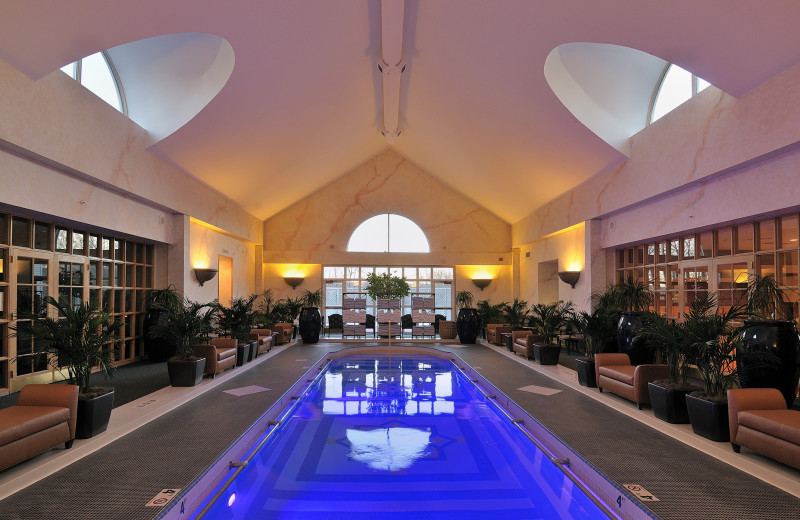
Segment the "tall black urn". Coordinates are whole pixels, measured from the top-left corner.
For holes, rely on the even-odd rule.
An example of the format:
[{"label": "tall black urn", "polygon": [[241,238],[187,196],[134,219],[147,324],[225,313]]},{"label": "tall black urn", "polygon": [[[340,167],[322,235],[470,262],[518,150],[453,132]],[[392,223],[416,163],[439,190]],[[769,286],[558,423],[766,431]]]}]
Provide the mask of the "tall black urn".
[{"label": "tall black urn", "polygon": [[299,332],[304,343],[309,344],[318,343],[320,334],[322,321],[319,309],[315,307],[303,307],[299,316]]},{"label": "tall black urn", "polygon": [[644,341],[632,342],[637,332],[643,327],[645,323],[644,319],[646,314],[642,312],[623,312],[618,325],[618,330],[617,341],[619,352],[628,354],[632,365],[637,365],[651,363],[653,355],[651,350]]},{"label": "tall black urn", "polygon": [[456,326],[460,344],[473,344],[476,342],[479,325],[479,319],[477,309],[473,308],[461,308],[458,313]]},{"label": "tall black urn", "polygon": [[737,365],[740,384],[742,388],[775,388],[781,391],[787,403],[787,407],[791,408],[796,396],[800,379],[800,340],[794,321],[754,320],[747,320],[742,335],[745,345],[737,350]]}]

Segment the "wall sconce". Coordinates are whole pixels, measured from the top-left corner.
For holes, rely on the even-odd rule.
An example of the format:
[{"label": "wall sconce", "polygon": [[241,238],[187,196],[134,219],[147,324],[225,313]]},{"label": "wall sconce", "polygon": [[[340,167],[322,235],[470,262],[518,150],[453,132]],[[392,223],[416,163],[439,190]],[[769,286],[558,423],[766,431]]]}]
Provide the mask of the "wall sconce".
[{"label": "wall sconce", "polygon": [[578,281],[580,276],[581,271],[563,271],[558,273],[560,280],[569,285],[574,289],[575,285]]},{"label": "wall sconce", "polygon": [[218,272],[217,269],[207,268],[194,268],[195,277],[201,286],[206,282],[214,278]]},{"label": "wall sconce", "polygon": [[304,281],[304,277],[284,277],[284,281],[294,289]]},{"label": "wall sconce", "polygon": [[481,291],[491,283],[492,279],[491,278],[488,278],[484,279],[473,279],[472,281],[475,286],[479,288],[480,288]]}]

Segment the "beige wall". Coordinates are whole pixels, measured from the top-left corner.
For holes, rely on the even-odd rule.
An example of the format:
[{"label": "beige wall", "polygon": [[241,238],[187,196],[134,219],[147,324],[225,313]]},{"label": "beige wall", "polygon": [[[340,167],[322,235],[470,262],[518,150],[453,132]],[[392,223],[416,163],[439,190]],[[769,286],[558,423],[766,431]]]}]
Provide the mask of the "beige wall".
[{"label": "beige wall", "polygon": [[[511,261],[510,226],[498,217],[431,176],[393,151],[386,151],[264,222],[264,288],[272,288],[278,297],[321,288],[322,265],[458,265],[456,272],[456,290],[469,290],[481,298],[508,300],[511,289],[510,267]],[[420,226],[428,238],[431,253],[351,253],[346,250],[350,236],[357,226],[366,219],[381,213],[393,213],[405,216]],[[295,269],[307,272],[306,281],[293,292],[283,281],[284,273]],[[497,278],[482,294],[470,281],[481,268]]]},{"label": "beige wall", "polygon": [[[193,220],[190,223],[189,244],[190,270],[196,267],[203,267],[218,268],[219,255],[232,258],[233,263],[232,276],[232,298],[245,297],[260,290],[255,287],[255,252],[253,244],[222,233]],[[185,296],[194,301],[207,302],[219,298],[219,276],[207,282],[201,287],[192,273],[184,290]],[[230,302],[220,302],[226,306]]]}]

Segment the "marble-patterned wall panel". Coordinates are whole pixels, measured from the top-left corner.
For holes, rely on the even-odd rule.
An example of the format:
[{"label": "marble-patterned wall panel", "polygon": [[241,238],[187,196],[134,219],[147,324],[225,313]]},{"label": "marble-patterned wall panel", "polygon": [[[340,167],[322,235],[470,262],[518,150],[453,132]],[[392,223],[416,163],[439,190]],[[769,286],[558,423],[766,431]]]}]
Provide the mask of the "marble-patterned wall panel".
[{"label": "marble-patterned wall panel", "polygon": [[800,150],[794,150],[753,165],[736,172],[700,183],[649,202],[611,215],[603,220],[601,242],[605,249],[625,244],[712,226],[734,220],[787,211],[800,206]]},{"label": "marble-patterned wall panel", "polygon": [[[613,213],[692,185],[756,163],[765,163],[765,159],[795,147],[800,140],[800,65],[793,67],[738,99],[733,98],[714,88],[707,89],[632,138],[630,159],[620,165],[598,174],[583,184],[548,203],[512,226],[513,244],[526,243],[574,224]],[[780,208],[768,192],[754,192],[751,197],[761,197],[776,210]]]},{"label": "marble-patterned wall panel", "polygon": [[360,223],[376,214],[393,213],[407,217],[420,226],[427,236],[432,253],[471,252],[506,252],[510,250],[510,225],[480,206],[434,178],[393,151],[386,151],[358,167],[266,221],[264,225],[265,251],[345,251],[351,234]]},{"label": "marble-patterned wall panel", "polygon": [[[0,59],[0,112],[4,116],[0,128],[0,145],[23,155],[86,179],[92,184],[100,184],[179,213],[188,214],[255,243],[261,243],[262,222],[219,193],[148,151],[149,140],[147,132],[60,71],[56,71],[37,81],[31,80]],[[38,188],[49,191],[49,186],[46,182]],[[53,177],[60,175],[51,171]]]},{"label": "marble-patterned wall panel", "polygon": [[110,191],[71,176],[61,174],[48,167],[33,162],[25,158],[0,150],[0,203],[18,207],[52,216],[58,219],[65,219],[150,240],[166,243],[171,237],[169,226],[170,215],[162,210]]}]

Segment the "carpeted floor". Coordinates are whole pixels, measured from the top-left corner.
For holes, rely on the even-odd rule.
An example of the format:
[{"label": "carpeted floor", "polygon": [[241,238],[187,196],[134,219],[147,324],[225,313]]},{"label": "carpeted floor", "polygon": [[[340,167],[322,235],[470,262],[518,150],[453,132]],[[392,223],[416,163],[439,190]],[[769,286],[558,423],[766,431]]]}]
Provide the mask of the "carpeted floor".
[{"label": "carpeted floor", "polygon": [[[90,383],[93,386],[113,387],[115,392],[114,401],[114,408],[123,405],[170,385],[166,362],[159,362],[142,361],[120,366],[115,372],[112,378],[107,379],[100,373],[91,374]],[[16,405],[19,393],[14,393],[0,397],[0,409]]]}]

